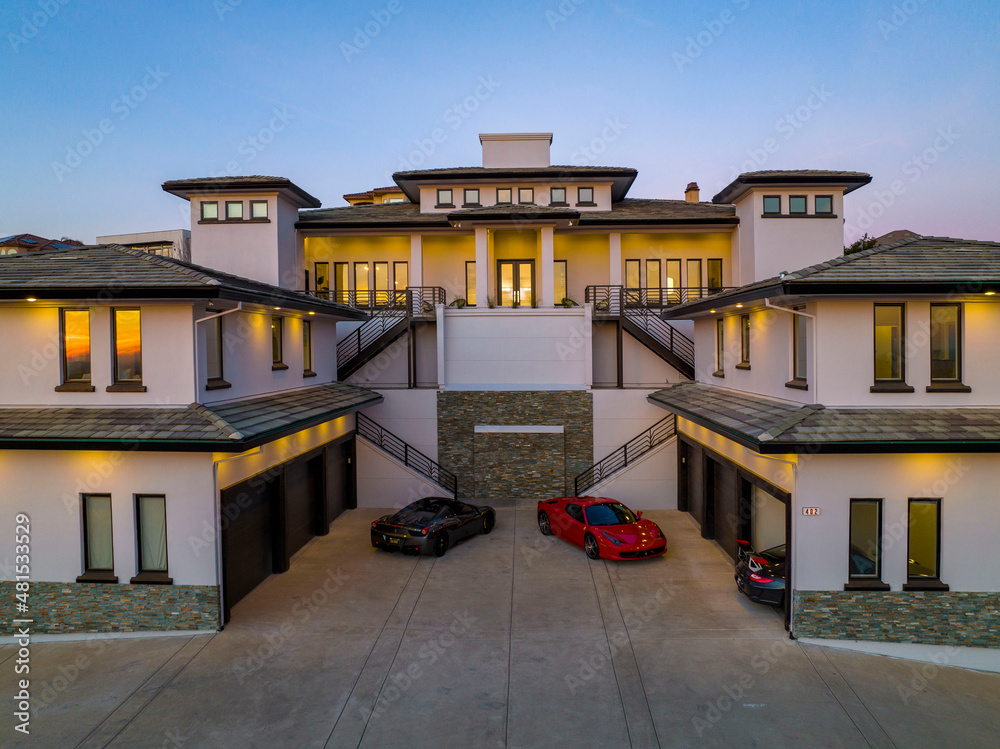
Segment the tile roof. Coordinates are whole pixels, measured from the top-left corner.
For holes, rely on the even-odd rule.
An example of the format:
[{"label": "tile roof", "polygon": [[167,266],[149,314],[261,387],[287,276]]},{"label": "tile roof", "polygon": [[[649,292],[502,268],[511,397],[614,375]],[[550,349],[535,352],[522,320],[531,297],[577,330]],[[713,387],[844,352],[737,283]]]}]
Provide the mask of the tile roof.
[{"label": "tile roof", "polygon": [[59,249],[83,246],[83,243],[75,240],[62,240],[48,239],[28,233],[21,233],[23,234],[11,235],[0,239],[0,246],[22,248],[30,252],[34,252],[47,249]]},{"label": "tile roof", "polygon": [[537,179],[549,181],[576,181],[594,179],[610,179],[612,183],[612,200],[620,200],[624,198],[637,175],[637,169],[622,167],[555,165],[544,167],[457,167],[397,172],[392,177],[411,201],[419,203],[419,195],[414,186],[420,182],[434,182],[464,180],[478,181],[488,179],[495,181],[503,179],[511,181]]},{"label": "tile roof", "polygon": [[696,221],[703,222],[737,223],[735,207],[731,205],[718,205],[702,202],[695,203],[679,200],[646,199],[629,198],[613,203],[611,211],[589,211],[581,212],[581,224],[643,223]]},{"label": "tile roof", "polygon": [[320,200],[311,195],[287,178],[261,175],[251,175],[247,176],[226,176],[168,180],[161,185],[164,191],[183,197],[188,193],[206,193],[217,192],[221,193],[245,191],[286,190],[298,197],[303,206],[319,208],[322,204]]},{"label": "tile roof", "polygon": [[268,284],[196,265],[179,260],[113,244],[76,247],[0,257],[0,299],[22,299],[28,295],[44,298],[220,298],[320,312],[349,319],[365,319],[366,315],[348,307]]},{"label": "tile roof", "polygon": [[446,227],[450,225],[446,213],[420,213],[420,205],[410,202],[372,205],[348,206],[304,211],[300,211],[296,228],[302,229],[317,228],[335,228],[431,226]]},{"label": "tile roof", "polygon": [[767,297],[818,294],[887,294],[927,293],[967,294],[991,288],[1000,289],[1000,243],[939,237],[917,236],[848,255],[673,307],[662,314],[665,318],[676,319],[728,304]]},{"label": "tile roof", "polygon": [[0,448],[69,449],[115,449],[215,451],[242,451],[285,435],[380,402],[384,398],[374,391],[340,382],[250,397],[219,404],[191,404],[187,406],[143,407],[26,407],[0,408]]},{"label": "tile roof", "polygon": [[871,182],[872,178],[868,173],[853,171],[821,170],[764,170],[742,173],[712,198],[714,203],[730,203],[743,194],[753,185],[839,185],[844,187],[844,195]]},{"label": "tile roof", "polygon": [[963,451],[1000,452],[1000,408],[848,408],[796,403],[740,391],[685,381],[651,394],[650,401],[761,453],[834,452],[954,452]]}]

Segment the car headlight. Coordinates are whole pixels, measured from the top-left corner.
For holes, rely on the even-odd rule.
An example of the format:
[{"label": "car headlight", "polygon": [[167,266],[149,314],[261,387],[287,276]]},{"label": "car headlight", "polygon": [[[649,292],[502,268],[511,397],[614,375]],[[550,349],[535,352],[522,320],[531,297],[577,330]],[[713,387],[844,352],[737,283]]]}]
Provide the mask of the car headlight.
[{"label": "car headlight", "polygon": [[619,546],[623,545],[620,540],[602,531],[601,533],[604,537],[615,545]]}]

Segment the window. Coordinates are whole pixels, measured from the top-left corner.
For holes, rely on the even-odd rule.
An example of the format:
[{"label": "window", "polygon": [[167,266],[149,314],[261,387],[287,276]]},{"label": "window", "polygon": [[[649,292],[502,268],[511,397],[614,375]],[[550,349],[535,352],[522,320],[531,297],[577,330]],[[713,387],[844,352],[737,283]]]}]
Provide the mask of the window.
[{"label": "window", "polygon": [[343,304],[350,304],[349,269],[349,264],[346,262],[336,262],[334,265],[334,278],[333,276],[335,294],[334,301]]},{"label": "window", "polygon": [[77,582],[117,582],[114,572],[111,495],[103,494],[83,494],[82,498],[83,545],[84,553],[84,574],[77,578]]},{"label": "window", "polygon": [[[807,320],[802,315],[792,314],[792,321],[793,376],[792,384],[804,384],[807,380],[807,351],[808,347],[807,330]],[[794,307],[794,311],[802,311],[805,307]]]},{"label": "window", "polygon": [[507,205],[512,203],[512,188],[497,188],[497,204]]},{"label": "window", "polygon": [[81,391],[92,392],[94,388],[91,383],[90,311],[85,309],[63,309],[59,311],[61,316],[62,360],[62,384],[55,390],[64,391]]},{"label": "window", "polygon": [[379,306],[386,306],[389,302],[389,262],[374,262],[374,269],[375,293],[375,304]]},{"label": "window", "polygon": [[901,392],[913,392],[913,388],[905,386],[905,364],[903,347],[905,339],[904,323],[905,315],[905,304],[874,304],[874,363],[875,385],[871,387],[872,392],[896,391]]},{"label": "window", "polygon": [[725,350],[724,329],[724,318],[719,317],[716,321],[716,371],[712,374],[717,377],[724,377]]},{"label": "window", "polygon": [[699,259],[687,259],[687,296],[688,300],[700,298],[702,295],[702,261]]},{"label": "window", "polygon": [[640,275],[641,271],[640,261],[636,259],[628,259],[625,261],[626,281],[625,285],[627,289],[633,289],[637,290],[641,289],[641,279]]},{"label": "window", "polygon": [[568,261],[564,260],[556,260],[554,263],[554,296],[556,305],[561,304],[564,299],[568,298],[568,280],[567,271]]},{"label": "window", "polygon": [[232,386],[224,380],[223,369],[223,317],[219,315],[213,319],[207,320],[205,324],[206,350],[206,373],[207,377],[206,390],[220,389]]},{"label": "window", "polygon": [[740,318],[740,362],[736,366],[740,369],[750,369],[750,347],[751,343],[750,326],[750,314],[742,314]]},{"label": "window", "polygon": [[272,350],[272,370],[283,370],[289,368],[283,362],[283,318],[279,317],[271,317],[271,324]]},{"label": "window", "polygon": [[647,259],[645,264],[646,280],[646,303],[650,305],[661,305],[661,261],[658,259]]},{"label": "window", "polygon": [[250,200],[250,217],[253,219],[263,220],[268,218],[268,205],[267,201],[262,201]]},{"label": "window", "polygon": [[833,214],[832,195],[817,195],[815,198],[815,214],[820,215],[828,215]]},{"label": "window", "polygon": [[141,348],[141,323],[139,310],[115,308],[112,313],[114,349],[114,385],[108,387],[108,391],[145,389],[142,385]]},{"label": "window", "polygon": [[681,260],[666,260],[667,304],[677,304],[686,300],[681,291],[682,284],[681,277]]},{"label": "window", "polygon": [[534,203],[533,188],[519,188],[518,193],[518,202],[522,204],[530,204]]},{"label": "window", "polygon": [[803,195],[793,195],[789,197],[789,214],[795,214],[802,215],[806,214],[807,197]]},{"label": "window", "polygon": [[931,318],[930,332],[931,378],[931,385],[959,385],[962,379],[961,364],[961,305],[956,303],[946,304],[931,304],[930,310]]},{"label": "window", "polygon": [[849,535],[849,582],[844,589],[851,589],[854,582],[856,587],[864,588],[889,589],[881,581],[882,547],[882,499],[850,499]]},{"label": "window", "polygon": [[133,583],[150,583],[171,584],[172,580],[167,575],[167,538],[165,500],[164,495],[135,495],[138,569],[137,575],[129,581]]},{"label": "window", "polygon": [[477,302],[476,285],[476,261],[466,261],[465,266],[465,295],[466,303],[470,306],[476,306]]},{"label": "window", "polygon": [[315,275],[316,291],[329,291],[329,262],[315,262]]},{"label": "window", "polygon": [[941,499],[932,498],[911,498],[908,503],[907,582],[904,586],[904,590],[915,590],[928,589],[947,590],[948,586],[940,582],[940,563]]},{"label": "window", "polygon": [[722,259],[707,259],[707,293],[711,294],[721,291],[723,287],[722,270]]},{"label": "window", "polygon": [[354,262],[354,306],[366,307],[370,305],[370,276],[369,263],[365,262]]},{"label": "window", "polygon": [[226,220],[243,220],[243,205],[242,201],[226,201]]},{"label": "window", "polygon": [[437,203],[438,207],[454,207],[452,200],[452,189],[437,189]]},{"label": "window", "polygon": [[306,377],[316,376],[316,372],[313,371],[312,340],[311,329],[311,320],[302,320],[302,335],[303,339],[302,343],[303,351],[303,372]]},{"label": "window", "polygon": [[480,203],[479,189],[464,189],[464,204],[468,206],[478,206]]},{"label": "window", "polygon": [[219,216],[218,211],[219,207],[216,201],[211,202],[203,201],[201,204],[201,220],[206,221],[211,221],[218,220]]},{"label": "window", "polygon": [[550,191],[550,204],[566,204],[566,189],[563,187],[552,187]]},{"label": "window", "polygon": [[594,205],[594,193],[592,187],[580,187],[576,190],[578,194],[577,199],[577,204],[590,205]]},{"label": "window", "polygon": [[406,291],[409,285],[408,276],[408,261],[395,261],[393,264],[393,288],[395,295],[395,304],[406,304]]},{"label": "window", "polygon": [[781,213],[781,196],[764,196],[763,201],[763,213],[766,215],[777,215]]}]

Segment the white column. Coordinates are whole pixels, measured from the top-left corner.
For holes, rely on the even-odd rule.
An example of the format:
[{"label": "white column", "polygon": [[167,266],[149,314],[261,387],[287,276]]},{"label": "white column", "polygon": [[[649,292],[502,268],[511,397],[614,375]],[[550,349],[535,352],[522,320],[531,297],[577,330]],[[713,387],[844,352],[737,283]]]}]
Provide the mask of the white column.
[{"label": "white column", "polygon": [[609,237],[610,273],[609,280],[610,285],[618,286],[622,286],[621,236],[621,232],[610,232]]},{"label": "white column", "polygon": [[416,287],[423,286],[422,269],[422,235],[418,234],[414,234],[410,236],[411,251],[409,273],[409,285]]},{"label": "white column", "polygon": [[539,231],[541,272],[541,284],[538,295],[539,306],[544,308],[555,307],[556,301],[554,297],[554,226],[542,226]]},{"label": "white column", "polygon": [[485,308],[489,294],[489,271],[488,248],[488,228],[476,226],[475,231],[476,290],[477,306]]},{"label": "white column", "polygon": [[437,348],[436,356],[437,358],[437,380],[439,389],[444,389],[446,384],[445,357],[445,306],[442,304],[435,304]]}]

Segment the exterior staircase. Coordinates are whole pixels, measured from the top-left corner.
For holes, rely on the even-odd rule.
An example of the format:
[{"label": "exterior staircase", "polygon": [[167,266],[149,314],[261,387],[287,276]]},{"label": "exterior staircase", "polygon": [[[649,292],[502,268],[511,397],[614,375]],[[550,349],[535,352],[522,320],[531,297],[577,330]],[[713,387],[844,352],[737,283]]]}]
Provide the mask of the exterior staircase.
[{"label": "exterior staircase", "polygon": [[575,496],[585,496],[589,489],[615,474],[624,470],[657,447],[676,436],[676,418],[671,413],[616,450],[575,477]]},{"label": "exterior staircase", "polygon": [[436,462],[362,413],[357,411],[356,416],[357,434],[369,444],[395,459],[413,471],[444,490],[454,498],[458,498],[458,487],[456,475],[441,466]]}]

